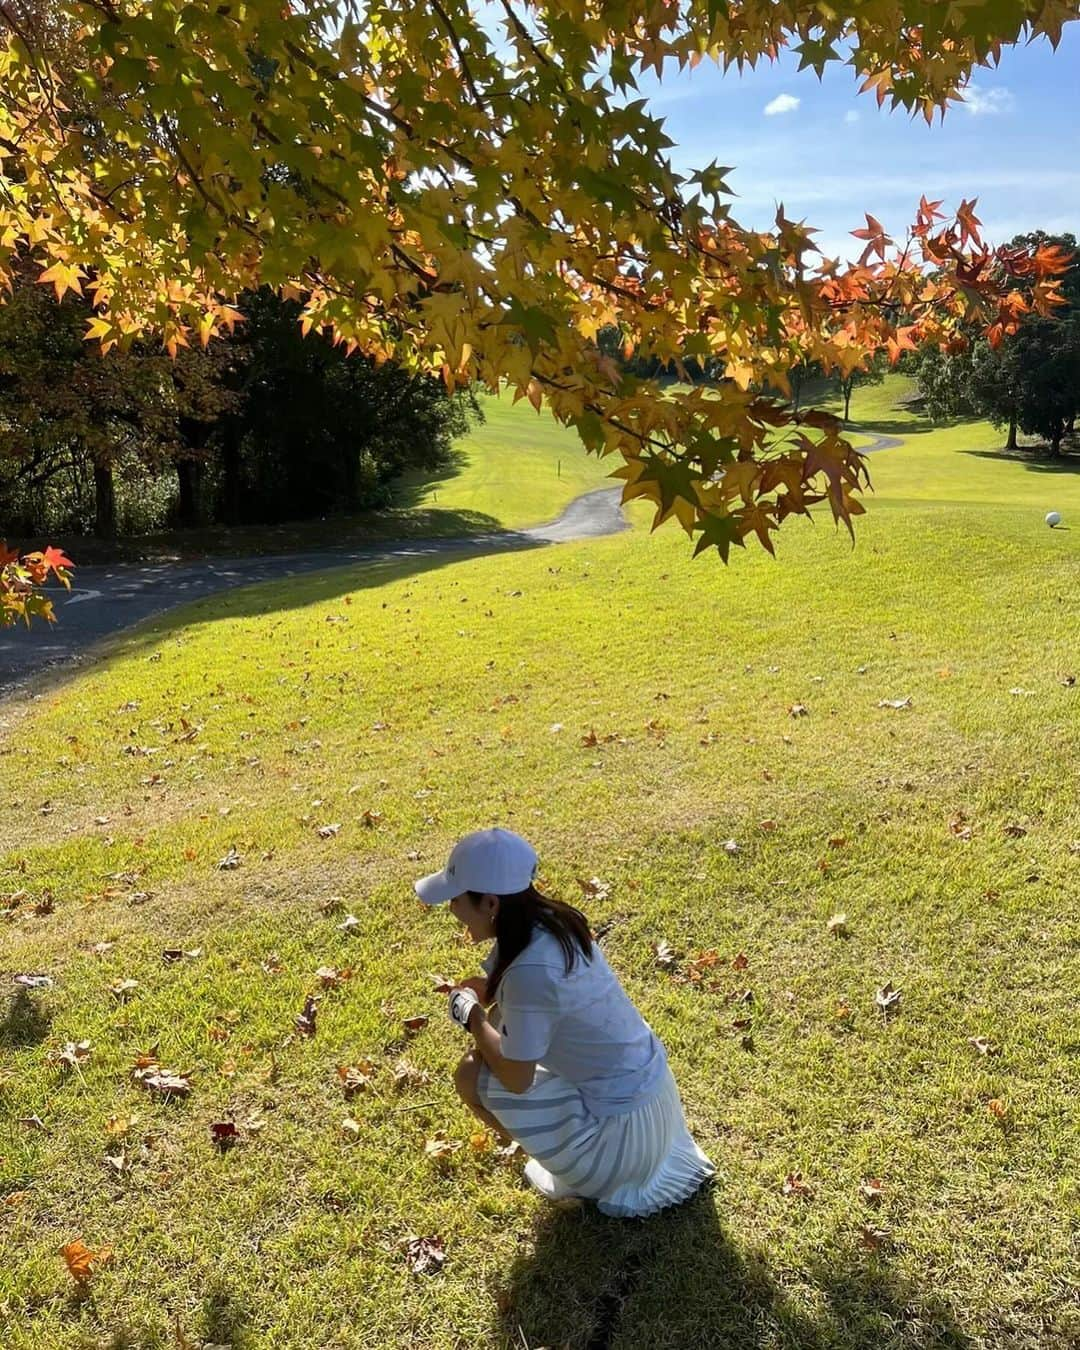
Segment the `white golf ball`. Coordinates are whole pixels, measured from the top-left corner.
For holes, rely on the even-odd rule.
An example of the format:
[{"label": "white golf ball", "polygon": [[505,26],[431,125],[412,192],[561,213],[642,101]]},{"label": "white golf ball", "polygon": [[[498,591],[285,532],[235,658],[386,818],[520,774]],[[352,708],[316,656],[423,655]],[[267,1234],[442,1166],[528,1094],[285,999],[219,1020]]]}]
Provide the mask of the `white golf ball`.
[{"label": "white golf ball", "polygon": [[1056,511],[1050,511],[1045,518],[1046,524],[1052,528],[1060,524],[1062,518],[1060,513]]}]

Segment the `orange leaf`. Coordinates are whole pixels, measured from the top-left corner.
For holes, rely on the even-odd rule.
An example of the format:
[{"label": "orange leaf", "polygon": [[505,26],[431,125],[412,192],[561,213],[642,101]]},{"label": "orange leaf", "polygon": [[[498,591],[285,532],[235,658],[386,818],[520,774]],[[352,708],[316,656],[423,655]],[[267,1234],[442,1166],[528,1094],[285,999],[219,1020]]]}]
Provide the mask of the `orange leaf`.
[{"label": "orange leaf", "polygon": [[96,1251],[90,1250],[79,1237],[63,1246],[60,1250],[69,1271],[78,1284],[85,1285],[91,1277],[96,1267],[105,1263],[112,1257],[112,1247],[104,1247]]}]

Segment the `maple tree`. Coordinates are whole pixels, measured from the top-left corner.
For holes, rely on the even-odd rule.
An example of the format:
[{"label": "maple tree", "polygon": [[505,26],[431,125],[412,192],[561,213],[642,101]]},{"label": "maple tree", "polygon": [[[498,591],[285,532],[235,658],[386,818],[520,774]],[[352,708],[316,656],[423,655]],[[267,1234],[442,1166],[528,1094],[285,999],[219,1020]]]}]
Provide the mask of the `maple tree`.
[{"label": "maple tree", "polygon": [[[235,326],[239,291],[265,284],[302,303],[302,329],[327,329],[338,344],[456,383],[505,384],[577,431],[587,450],[622,456],[623,499],[642,498],[722,557],[753,534],[768,549],[781,520],[823,501],[850,528],[866,466],[830,416],[795,411],[764,388],[788,392],[787,370],[805,361],[845,376],[883,349],[893,359],[922,341],[957,344],[975,321],[997,336],[1014,330],[1024,312],[1052,312],[1062,260],[1038,251],[984,245],[972,200],[948,216],[924,198],[905,237],[894,241],[872,215],[854,234],[865,246],[857,263],[817,257],[810,228],[778,211],[773,230],[746,230],[731,217],[724,167],[676,174],[662,123],[635,94],[640,74],[709,60],[742,68],[790,49],[820,75],[829,62],[847,61],[881,102],[932,117],[959,97],[974,67],[994,63],[1004,46],[1044,35],[1054,46],[1080,6],[1066,0],[1000,0],[992,5],[893,0],[823,6],[810,0],[504,0],[478,14],[463,0],[242,0],[203,6],[175,0],[4,1],[0,77],[0,252],[28,251],[59,298],[71,289],[92,299],[87,335],[106,352],[154,332],[170,354]],[[715,387],[667,387],[619,368],[595,342],[603,326],[620,328],[627,351],[679,365],[690,358],[724,371]],[[1032,280],[1026,294],[1009,287],[1019,275]]]}]

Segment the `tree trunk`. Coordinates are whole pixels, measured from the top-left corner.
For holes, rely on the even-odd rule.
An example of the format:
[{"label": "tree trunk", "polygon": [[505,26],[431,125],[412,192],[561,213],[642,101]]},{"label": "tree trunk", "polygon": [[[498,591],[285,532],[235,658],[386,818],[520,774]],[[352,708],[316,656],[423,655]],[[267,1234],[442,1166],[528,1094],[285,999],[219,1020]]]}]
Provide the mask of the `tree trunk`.
[{"label": "tree trunk", "polygon": [[221,453],[223,475],[220,517],[223,522],[231,524],[238,523],[240,516],[241,484],[241,429],[237,419],[229,417],[222,420]]},{"label": "tree trunk", "polygon": [[201,523],[200,500],[200,489],[203,465],[201,461],[189,459],[178,459],[175,465],[177,471],[179,494],[178,523],[182,526],[194,527]]},{"label": "tree trunk", "polygon": [[95,535],[101,539],[115,539],[117,531],[115,489],[112,466],[94,459],[93,465],[95,496]]},{"label": "tree trunk", "polygon": [[853,386],[851,382],[843,382],[842,386],[844,401],[844,410],[843,420],[846,425],[849,420],[849,414],[852,391]]},{"label": "tree trunk", "polygon": [[1009,422],[1008,436],[1005,448],[1014,451],[1018,448],[1017,443],[1017,420],[1014,415]]}]

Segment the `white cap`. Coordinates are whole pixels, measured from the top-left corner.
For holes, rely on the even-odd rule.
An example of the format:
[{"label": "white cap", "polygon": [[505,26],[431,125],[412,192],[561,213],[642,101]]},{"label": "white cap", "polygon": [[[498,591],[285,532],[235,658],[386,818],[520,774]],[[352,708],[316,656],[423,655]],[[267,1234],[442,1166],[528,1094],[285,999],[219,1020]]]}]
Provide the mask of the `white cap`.
[{"label": "white cap", "polygon": [[466,891],[503,895],[514,894],[527,889],[536,875],[538,864],[537,853],[524,838],[510,831],[497,827],[470,833],[456,843],[443,870],[416,880],[414,889],[423,903],[430,905],[445,903]]}]

